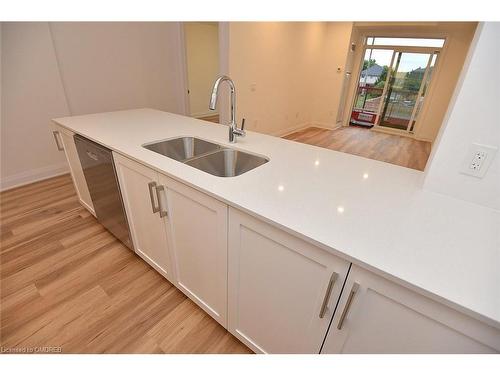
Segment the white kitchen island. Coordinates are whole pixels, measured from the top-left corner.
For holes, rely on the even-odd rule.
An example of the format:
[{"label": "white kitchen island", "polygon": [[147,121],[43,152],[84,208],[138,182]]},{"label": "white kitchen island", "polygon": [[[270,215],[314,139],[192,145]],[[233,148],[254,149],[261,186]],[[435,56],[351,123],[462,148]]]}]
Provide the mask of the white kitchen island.
[{"label": "white kitchen island", "polygon": [[[256,352],[320,352],[381,352],[409,351],[416,352],[492,352],[500,350],[500,212],[422,189],[422,172],[360,157],[251,132],[234,144],[228,143],[228,127],[151,109],[132,110],[55,119],[57,126],[90,139],[111,149],[121,157],[159,174],[159,184],[163,177],[179,195],[191,189],[210,198],[220,214],[212,217],[227,224],[228,242],[214,241],[214,247],[226,247],[228,255],[227,272],[220,281],[227,289],[227,310],[224,304],[224,293],[217,297],[218,312],[203,304],[203,298],[190,297]],[[182,136],[192,136],[270,158],[269,162],[237,177],[216,177],[144,148],[143,144]],[[300,280],[294,287],[296,307],[287,310],[296,313],[290,320],[281,315],[284,330],[301,320],[308,321],[303,330],[292,330],[275,339],[273,319],[278,319],[281,309],[271,310],[270,295],[258,301],[267,292],[283,295],[281,306],[294,298],[290,291],[289,300],[283,286],[297,281],[292,273],[312,280]],[[440,334],[444,341],[434,347],[418,344],[404,348],[401,343],[409,333],[424,337],[427,329]],[[291,268],[287,272],[272,274],[279,266],[279,255],[286,248],[308,260],[310,267],[303,275],[295,268],[296,256],[284,251],[283,259]],[[242,309],[260,303],[268,307],[253,314],[269,314],[269,327],[264,316],[255,316],[253,323]],[[242,239],[260,248],[268,246],[273,255],[260,252],[265,259],[251,257]],[[391,315],[402,320],[415,318],[413,327],[403,334],[399,323],[390,330]],[[311,322],[326,301],[327,311],[318,324]],[[254,277],[273,283],[266,288],[262,283],[244,283],[245,278]],[[175,248],[172,263],[178,262],[180,249],[169,239],[170,248]],[[367,325],[368,319],[378,319],[372,331]],[[177,286],[176,266],[170,279]],[[225,215],[215,201],[228,206]],[[180,288],[189,296],[190,289],[181,283]],[[303,337],[308,332],[315,332],[316,338]],[[248,290],[249,285],[256,285],[263,290]],[[375,314],[362,315],[370,306]],[[266,271],[264,266],[272,262],[275,267]],[[315,273],[320,287],[312,285]],[[314,304],[309,311],[301,303]],[[383,346],[384,334],[389,344]],[[236,228],[247,228],[238,234]],[[251,274],[261,269],[263,274]],[[298,338],[304,342],[293,344]]]}]

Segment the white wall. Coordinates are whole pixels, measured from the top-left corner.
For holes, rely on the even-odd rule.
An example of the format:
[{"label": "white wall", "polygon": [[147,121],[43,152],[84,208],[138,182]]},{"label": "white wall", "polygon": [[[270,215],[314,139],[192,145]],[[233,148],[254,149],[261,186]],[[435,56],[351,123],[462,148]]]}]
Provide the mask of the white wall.
[{"label": "white wall", "polygon": [[1,105],[2,109],[1,128],[1,187],[4,188],[67,171],[67,166],[63,153],[57,151],[49,126],[51,118],[69,115],[52,43],[47,23],[2,23],[2,96]]},{"label": "white wall", "polygon": [[440,25],[435,28],[439,33],[443,33],[447,38],[445,47],[437,67],[435,76],[431,83],[430,89],[428,94],[424,101],[424,106],[417,122],[415,133],[416,138],[433,142],[437,135],[441,126],[455,88],[477,26],[476,22],[469,22],[467,23],[446,23],[442,26]]},{"label": "white wall", "polygon": [[500,156],[498,152],[485,177],[480,179],[459,173],[465,156],[471,142],[500,147],[500,120],[498,116],[500,77],[498,73],[498,63],[500,59],[500,23],[488,22],[476,36],[477,44],[474,49],[469,52],[470,63],[465,65],[461,75],[461,84],[458,84],[453,98],[427,167],[424,188],[499,210],[500,206]]},{"label": "white wall", "polygon": [[77,23],[2,23],[2,119],[2,151],[1,190],[6,188],[58,174],[67,170],[64,156],[56,150],[49,125],[51,118],[64,116],[143,107],[150,107],[177,113],[184,113],[184,96],[178,94],[182,91],[180,48],[180,23],[170,23],[116,22],[110,23],[83,22]]},{"label": "white wall", "polygon": [[[345,75],[349,63],[348,59],[351,54],[350,49],[350,45],[353,22],[331,22],[326,25],[325,32],[323,36],[315,66],[313,69],[316,75],[316,80],[311,98],[312,102],[312,121],[317,124],[324,127],[333,128],[337,126],[337,112],[339,108]],[[341,67],[340,71],[336,69]]]},{"label": "white wall", "polygon": [[235,22],[230,24],[229,74],[235,82],[237,90],[237,106],[238,118],[246,117],[249,129],[269,134],[280,135],[302,127],[320,122],[327,126],[334,126],[343,74],[335,72],[338,65],[344,68],[350,34],[350,23],[335,23],[331,25],[323,22]]},{"label": "white wall", "polygon": [[219,51],[218,24],[214,22],[189,22],[184,24],[188,78],[190,115],[194,117],[200,117],[210,115],[217,113],[208,109],[208,105],[214,81],[219,76]]},{"label": "white wall", "polygon": [[179,112],[182,105],[177,89],[179,88],[179,52],[177,48],[180,29],[176,23],[145,22],[129,23],[68,22],[68,23],[50,23],[56,53],[71,112],[77,114],[134,108],[146,106],[172,112]]},{"label": "white wall", "polygon": [[316,47],[324,26],[320,23],[262,22],[231,22],[230,27],[229,74],[236,86],[238,122],[245,116],[247,129],[270,134],[279,134],[284,131],[302,126],[310,121],[310,87],[309,80],[314,78],[311,69],[313,60],[317,58]]}]

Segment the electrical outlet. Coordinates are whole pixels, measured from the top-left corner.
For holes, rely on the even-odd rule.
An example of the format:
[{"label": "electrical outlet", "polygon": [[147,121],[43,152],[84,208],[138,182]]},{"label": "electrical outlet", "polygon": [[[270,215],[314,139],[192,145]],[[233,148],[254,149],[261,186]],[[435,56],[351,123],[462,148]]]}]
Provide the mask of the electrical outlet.
[{"label": "electrical outlet", "polygon": [[488,153],[487,153],[483,151],[476,151],[469,167],[469,168],[475,171],[480,171],[483,164],[486,160]]},{"label": "electrical outlet", "polygon": [[464,160],[462,167],[461,173],[472,176],[480,178],[484,177],[485,174],[495,156],[496,152],[498,148],[492,146],[473,143],[469,148],[469,150]]}]

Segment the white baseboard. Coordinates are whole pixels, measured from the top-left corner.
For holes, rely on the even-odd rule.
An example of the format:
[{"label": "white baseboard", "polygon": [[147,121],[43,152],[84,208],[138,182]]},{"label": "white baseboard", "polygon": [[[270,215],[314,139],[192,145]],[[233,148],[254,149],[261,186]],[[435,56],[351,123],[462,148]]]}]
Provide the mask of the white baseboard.
[{"label": "white baseboard", "polygon": [[69,168],[67,162],[63,162],[61,163],[55,164],[44,167],[26,171],[13,175],[5,177],[0,180],[0,191],[4,191],[21,186],[53,177],[67,173],[69,173]]},{"label": "white baseboard", "polygon": [[275,132],[271,133],[270,135],[281,137],[288,135],[295,132],[303,130],[310,127],[314,127],[321,128],[329,130],[334,130],[339,128],[342,126],[327,124],[328,123],[314,122],[307,122],[309,123],[304,123]]},{"label": "white baseboard", "polygon": [[424,137],[420,137],[416,135],[414,137],[416,140],[428,142],[432,144],[433,144],[433,140],[429,138]]},{"label": "white baseboard", "polygon": [[303,123],[294,126],[276,131],[269,134],[270,135],[278,137],[282,137],[295,132],[305,129],[311,126],[313,126],[309,123]]},{"label": "white baseboard", "polygon": [[338,129],[342,127],[342,123],[331,124],[319,122],[313,122],[309,125],[312,126],[322,128],[329,130],[334,130]]}]

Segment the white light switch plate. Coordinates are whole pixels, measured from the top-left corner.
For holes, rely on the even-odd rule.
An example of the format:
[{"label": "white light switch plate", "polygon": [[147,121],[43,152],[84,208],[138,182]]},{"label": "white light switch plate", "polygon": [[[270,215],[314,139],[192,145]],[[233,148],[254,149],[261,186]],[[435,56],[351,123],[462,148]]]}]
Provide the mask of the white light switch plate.
[{"label": "white light switch plate", "polygon": [[491,146],[474,143],[470,146],[463,163],[461,173],[479,178],[483,178],[492,162],[495,156],[498,149],[497,147]]}]

